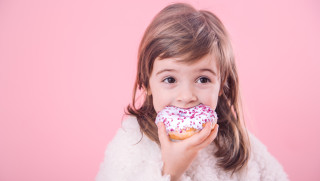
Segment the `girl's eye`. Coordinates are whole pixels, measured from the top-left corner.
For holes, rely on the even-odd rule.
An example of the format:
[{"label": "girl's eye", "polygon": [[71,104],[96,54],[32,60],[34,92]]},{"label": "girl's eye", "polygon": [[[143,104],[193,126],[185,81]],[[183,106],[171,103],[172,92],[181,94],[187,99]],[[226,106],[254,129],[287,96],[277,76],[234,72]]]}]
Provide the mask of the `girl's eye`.
[{"label": "girl's eye", "polygon": [[200,77],[198,80],[201,82],[199,83],[204,83],[211,82],[210,79],[209,79],[205,77]]},{"label": "girl's eye", "polygon": [[[205,77],[201,77],[196,81],[203,84],[210,82],[211,82],[210,79],[209,79]],[[176,80],[172,77],[168,77],[164,79],[163,82],[165,82],[171,84],[176,82]]]},{"label": "girl's eye", "polygon": [[[170,84],[175,82],[175,79],[171,77],[167,77],[169,78],[166,78],[162,81],[169,83],[170,83]],[[166,82],[166,80],[167,80],[167,81]]]}]

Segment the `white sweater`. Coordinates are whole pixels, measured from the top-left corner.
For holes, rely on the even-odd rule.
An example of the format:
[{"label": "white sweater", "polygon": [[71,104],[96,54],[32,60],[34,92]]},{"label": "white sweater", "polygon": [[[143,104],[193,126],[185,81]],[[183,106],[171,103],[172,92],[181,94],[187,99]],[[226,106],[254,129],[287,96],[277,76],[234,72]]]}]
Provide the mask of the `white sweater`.
[{"label": "white sweater", "polygon": [[[100,164],[100,169],[96,177],[96,181],[170,181],[170,175],[162,176],[161,172],[163,165],[161,158],[161,151],[158,145],[152,141],[144,134],[141,142],[137,143],[141,138],[140,128],[135,116],[128,116],[122,123],[122,128],[119,128],[113,140],[109,143],[105,152],[105,156],[104,161]],[[234,180],[257,181],[257,180],[268,181],[288,180],[287,176],[279,162],[269,153],[264,145],[255,137],[250,132],[249,135],[251,146],[251,155],[247,166],[244,171],[235,173],[232,177],[220,167],[216,166],[217,159],[213,154],[217,149],[215,145],[211,144],[205,148],[199,151],[199,153],[185,173],[180,178],[181,181],[197,181]]]}]

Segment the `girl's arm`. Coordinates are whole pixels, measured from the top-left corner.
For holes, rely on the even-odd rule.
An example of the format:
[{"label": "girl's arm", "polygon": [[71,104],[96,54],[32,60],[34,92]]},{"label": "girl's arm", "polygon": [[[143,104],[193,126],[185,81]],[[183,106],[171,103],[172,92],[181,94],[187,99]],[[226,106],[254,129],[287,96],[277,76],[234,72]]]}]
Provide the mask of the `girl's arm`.
[{"label": "girl's arm", "polygon": [[187,139],[177,142],[171,142],[168,135],[166,134],[166,130],[164,125],[161,121],[158,125],[158,130],[159,138],[161,145],[161,149],[162,159],[164,163],[163,174],[169,174],[171,177],[171,181],[177,181],[181,179],[186,179],[182,177],[190,165],[197,155],[200,150],[206,147],[216,138],[218,130],[219,125],[217,123],[212,131],[213,125],[207,122],[205,128],[198,133]]}]

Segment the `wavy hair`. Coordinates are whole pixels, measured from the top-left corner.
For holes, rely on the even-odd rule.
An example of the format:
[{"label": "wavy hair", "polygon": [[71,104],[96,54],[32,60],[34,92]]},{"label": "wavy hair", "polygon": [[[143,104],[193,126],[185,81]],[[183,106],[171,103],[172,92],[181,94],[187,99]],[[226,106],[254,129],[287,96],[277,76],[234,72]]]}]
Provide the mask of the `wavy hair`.
[{"label": "wavy hair", "polygon": [[140,127],[140,131],[160,146],[157,128],[155,120],[157,114],[153,106],[152,95],[144,94],[144,98],[141,105],[136,108],[137,100],[137,91],[146,93],[149,88],[149,80],[155,59],[178,58],[182,61],[187,63],[191,63],[211,53],[216,58],[221,79],[221,86],[216,109],[218,116],[219,131],[217,136],[213,143],[217,146],[218,150],[214,154],[218,159],[218,165],[227,171],[236,172],[242,170],[248,162],[250,150],[250,145],[243,118],[243,114],[240,95],[238,76],[233,52],[229,36],[224,26],[218,17],[211,12],[206,10],[197,10],[189,4],[183,3],[175,3],[167,6],[156,15],[145,31],[139,46],[138,57],[137,73],[133,91],[132,102],[126,107],[125,114],[136,116]]}]

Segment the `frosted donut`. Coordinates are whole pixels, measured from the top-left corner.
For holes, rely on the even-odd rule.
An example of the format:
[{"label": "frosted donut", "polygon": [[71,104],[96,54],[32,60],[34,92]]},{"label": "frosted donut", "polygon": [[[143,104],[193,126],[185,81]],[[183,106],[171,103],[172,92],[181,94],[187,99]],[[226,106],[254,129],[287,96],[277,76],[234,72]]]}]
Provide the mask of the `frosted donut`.
[{"label": "frosted donut", "polygon": [[[157,125],[159,122],[163,122],[166,128],[166,132],[170,135],[168,136],[173,140],[182,140],[192,136],[193,135],[203,129],[203,128],[207,122],[211,122],[213,125],[217,123],[218,118],[216,112],[214,111],[208,106],[201,104],[194,107],[186,109],[173,106],[168,106],[166,107],[158,113],[155,122]],[[214,125],[210,128],[213,129]]]}]

